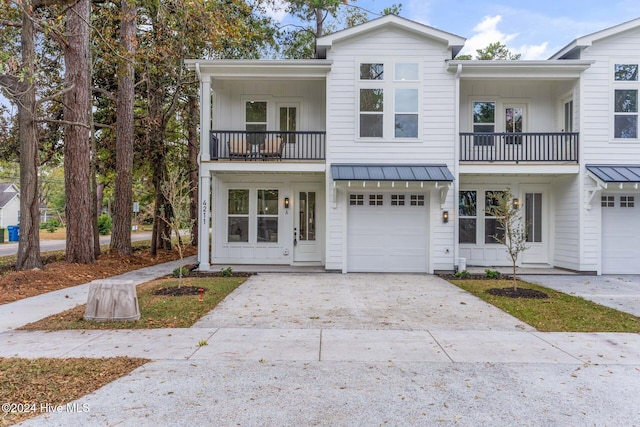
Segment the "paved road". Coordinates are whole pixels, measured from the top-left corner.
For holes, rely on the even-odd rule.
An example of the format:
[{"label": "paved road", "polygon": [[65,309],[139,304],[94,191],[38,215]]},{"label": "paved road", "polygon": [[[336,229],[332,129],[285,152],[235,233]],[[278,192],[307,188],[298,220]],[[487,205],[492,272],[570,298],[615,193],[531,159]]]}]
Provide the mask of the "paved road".
[{"label": "paved road", "polygon": [[[65,250],[66,240],[40,240],[41,253],[42,252],[61,250]],[[16,255],[18,247],[18,242],[13,243],[8,243],[0,244],[0,256]],[[152,232],[140,232],[132,234],[132,241],[150,240]],[[111,236],[100,236],[100,245],[106,245],[110,244]]]}]

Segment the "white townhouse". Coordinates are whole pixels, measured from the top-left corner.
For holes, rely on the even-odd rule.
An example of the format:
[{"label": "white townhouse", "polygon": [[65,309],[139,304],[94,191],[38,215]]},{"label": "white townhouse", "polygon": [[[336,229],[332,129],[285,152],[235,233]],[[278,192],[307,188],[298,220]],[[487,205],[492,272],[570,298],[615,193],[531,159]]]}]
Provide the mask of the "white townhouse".
[{"label": "white townhouse", "polygon": [[498,231],[487,193],[510,189],[525,221],[529,249],[520,257],[521,266],[557,267],[596,273],[640,273],[640,152],[638,129],[638,69],[640,62],[640,18],[578,39],[546,61],[492,61],[454,60],[466,39],[391,14],[318,39],[316,60],[187,60],[200,79],[201,118],[199,256],[200,270],[232,264],[315,265],[342,272],[422,272],[453,271],[463,258],[467,265],[497,266],[510,264],[503,247],[494,240]]}]

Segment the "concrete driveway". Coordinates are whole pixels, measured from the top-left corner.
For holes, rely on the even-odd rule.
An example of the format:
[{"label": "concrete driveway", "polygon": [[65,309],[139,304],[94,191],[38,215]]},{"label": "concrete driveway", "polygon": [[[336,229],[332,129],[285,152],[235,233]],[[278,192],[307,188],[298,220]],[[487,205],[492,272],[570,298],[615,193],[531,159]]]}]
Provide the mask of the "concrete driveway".
[{"label": "concrete driveway", "polygon": [[630,313],[640,317],[640,275],[613,275],[591,276],[569,275],[522,275],[523,280],[538,284],[572,295],[578,296],[605,306]]}]

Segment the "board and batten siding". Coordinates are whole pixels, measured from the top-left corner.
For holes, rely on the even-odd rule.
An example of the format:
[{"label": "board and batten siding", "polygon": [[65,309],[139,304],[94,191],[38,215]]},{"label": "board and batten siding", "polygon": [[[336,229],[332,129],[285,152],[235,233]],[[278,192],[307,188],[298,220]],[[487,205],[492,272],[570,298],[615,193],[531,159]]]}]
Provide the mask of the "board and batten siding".
[{"label": "board and batten siding", "polygon": [[[594,181],[586,175],[584,164],[620,164],[639,163],[636,159],[640,159],[640,139],[614,140],[614,104],[613,99],[614,95],[613,68],[616,63],[625,63],[640,64],[640,29],[635,29],[610,37],[595,41],[593,45],[583,50],[581,59],[594,61],[593,65],[583,73],[580,90],[581,94],[580,110],[581,159],[583,171],[580,193],[582,207],[586,201],[586,190],[594,187]],[[592,201],[590,210],[584,209],[580,232],[583,240],[580,255],[580,270],[600,271],[601,257],[601,216],[600,199],[597,195]],[[640,81],[636,88],[640,90]]]},{"label": "board and batten siding", "polygon": [[[385,28],[335,43],[329,51],[327,59],[332,60],[333,66],[327,78],[327,160],[328,166],[332,163],[444,163],[452,170],[455,163],[454,145],[457,141],[455,134],[455,76],[447,71],[445,62],[451,55],[445,44],[425,37],[420,37],[397,28]],[[371,62],[403,61],[419,63],[421,68],[420,97],[420,133],[417,141],[358,141],[358,86],[360,61]],[[441,218],[440,196],[433,183],[425,184],[424,191],[428,193],[429,208],[429,269],[451,270],[454,264],[453,229],[454,220],[444,225]],[[348,188],[339,184],[336,196],[336,204],[327,203],[327,222],[326,269],[345,269],[346,252]],[[449,192],[445,207],[451,214],[455,211],[453,192]],[[327,188],[333,185],[331,177],[327,175]],[[393,70],[384,70],[391,78]]]},{"label": "board and batten siding", "polygon": [[580,270],[580,225],[579,216],[581,210],[579,176],[570,176],[554,179],[553,190],[553,200],[554,208],[551,220],[555,223],[555,231],[552,237],[554,244],[553,260],[552,265],[573,270]]}]

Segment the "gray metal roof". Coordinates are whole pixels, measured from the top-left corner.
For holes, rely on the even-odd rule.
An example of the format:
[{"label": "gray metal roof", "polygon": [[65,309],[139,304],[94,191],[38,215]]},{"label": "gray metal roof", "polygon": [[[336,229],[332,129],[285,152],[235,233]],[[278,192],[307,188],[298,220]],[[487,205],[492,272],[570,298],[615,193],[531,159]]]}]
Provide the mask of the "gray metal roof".
[{"label": "gray metal roof", "polygon": [[445,164],[417,164],[399,165],[377,164],[333,164],[331,167],[332,178],[337,181],[428,181],[451,182],[455,179]]},{"label": "gray metal roof", "polygon": [[586,165],[586,169],[603,182],[608,183],[636,183],[640,182],[640,165]]},{"label": "gray metal roof", "polygon": [[0,208],[4,208],[12,199],[18,195],[18,193],[14,192],[3,192],[5,193],[0,193]]}]

